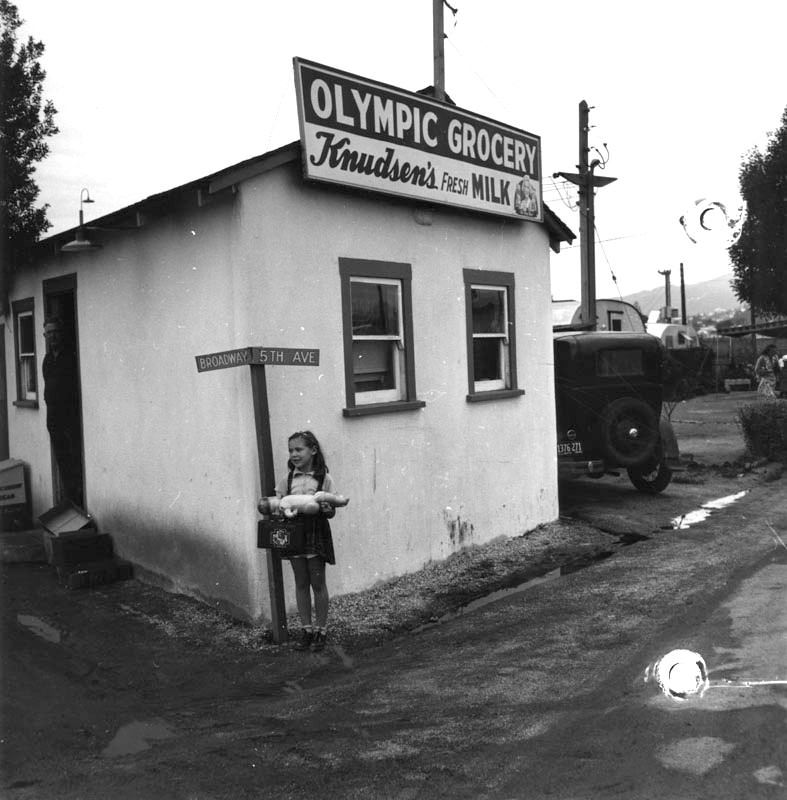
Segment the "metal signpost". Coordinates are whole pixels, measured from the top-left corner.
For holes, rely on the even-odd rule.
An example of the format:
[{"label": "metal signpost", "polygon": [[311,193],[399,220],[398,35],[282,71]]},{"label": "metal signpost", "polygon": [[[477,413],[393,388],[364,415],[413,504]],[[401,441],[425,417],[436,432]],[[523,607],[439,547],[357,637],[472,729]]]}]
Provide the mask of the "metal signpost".
[{"label": "metal signpost", "polygon": [[[252,346],[239,349],[196,356],[197,371],[203,372],[249,365],[251,373],[251,381],[261,489],[262,496],[271,496],[275,490],[275,478],[273,466],[272,443],[265,366],[319,366],[319,349],[262,347]],[[275,550],[267,550],[267,561],[273,641],[279,644],[286,642],[288,637],[287,633],[281,558]]]}]

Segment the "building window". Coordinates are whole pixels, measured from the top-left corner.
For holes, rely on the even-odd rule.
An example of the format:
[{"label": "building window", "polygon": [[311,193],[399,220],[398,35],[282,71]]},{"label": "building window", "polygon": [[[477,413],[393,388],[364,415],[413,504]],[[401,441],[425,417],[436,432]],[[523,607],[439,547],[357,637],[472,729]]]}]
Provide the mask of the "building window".
[{"label": "building window", "polygon": [[34,305],[33,298],[12,303],[13,312],[15,343],[15,351],[17,386],[17,405],[37,405],[38,393],[37,367],[35,341]]},{"label": "building window", "polygon": [[465,287],[468,366],[468,401],[475,401],[522,395],[524,391],[517,388],[515,341],[516,335],[514,305],[514,274],[467,269],[463,271]]},{"label": "building window", "polygon": [[423,407],[424,403],[416,400],[412,326],[411,269],[409,264],[340,258],[339,263],[341,276],[347,407],[343,410],[346,416],[353,416]]}]

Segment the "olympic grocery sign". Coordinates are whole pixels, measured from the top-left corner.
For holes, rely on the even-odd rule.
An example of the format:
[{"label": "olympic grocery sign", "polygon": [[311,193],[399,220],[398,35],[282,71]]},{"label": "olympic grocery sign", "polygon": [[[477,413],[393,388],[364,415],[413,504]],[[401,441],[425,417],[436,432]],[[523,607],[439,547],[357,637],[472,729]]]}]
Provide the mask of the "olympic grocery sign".
[{"label": "olympic grocery sign", "polygon": [[543,221],[540,137],[468,112],[454,106],[295,57],[294,66],[305,177],[434,203],[440,203],[532,221]]}]

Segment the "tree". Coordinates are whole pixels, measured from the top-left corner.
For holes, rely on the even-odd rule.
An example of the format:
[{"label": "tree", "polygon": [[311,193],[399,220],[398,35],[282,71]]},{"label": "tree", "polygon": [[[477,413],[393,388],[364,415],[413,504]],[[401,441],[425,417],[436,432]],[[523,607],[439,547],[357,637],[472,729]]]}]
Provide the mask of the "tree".
[{"label": "tree", "polygon": [[749,308],[737,310],[730,316],[720,320],[716,323],[717,330],[721,332],[723,330],[735,326],[747,325],[751,324],[751,314]]},{"label": "tree", "polygon": [[17,39],[17,31],[23,23],[16,7],[8,0],[0,0],[0,313],[7,311],[9,278],[10,272],[21,263],[30,247],[51,225],[47,218],[47,205],[34,207],[40,191],[33,177],[37,163],[47,156],[49,149],[46,139],[59,131],[53,119],[57,112],[52,102],[43,100],[42,89],[46,74],[39,62],[45,49],[44,44],[30,37],[20,45]]},{"label": "tree", "polygon": [[734,270],[732,286],[739,300],[750,304],[759,315],[787,315],[787,107],[782,117],[780,130],[771,134],[764,154],[756,147],[750,152],[741,167],[739,177],[741,194],[747,205],[747,215],[739,239],[728,249]]}]

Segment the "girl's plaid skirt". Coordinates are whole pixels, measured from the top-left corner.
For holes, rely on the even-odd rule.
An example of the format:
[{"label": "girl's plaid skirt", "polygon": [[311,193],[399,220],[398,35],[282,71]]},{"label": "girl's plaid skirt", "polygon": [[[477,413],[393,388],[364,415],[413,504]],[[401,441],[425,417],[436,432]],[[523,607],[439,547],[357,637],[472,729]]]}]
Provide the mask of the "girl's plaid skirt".
[{"label": "girl's plaid skirt", "polygon": [[[305,533],[304,548],[303,553],[298,555],[316,555],[323,559],[326,563],[333,565],[336,563],[331,531],[328,519],[321,515],[314,517],[314,525],[307,529]],[[288,559],[298,556],[282,555],[282,558]]]}]

